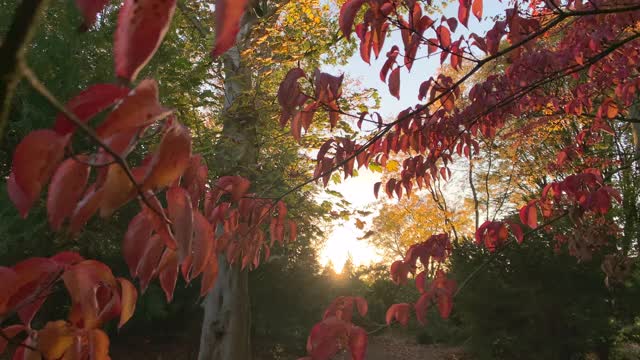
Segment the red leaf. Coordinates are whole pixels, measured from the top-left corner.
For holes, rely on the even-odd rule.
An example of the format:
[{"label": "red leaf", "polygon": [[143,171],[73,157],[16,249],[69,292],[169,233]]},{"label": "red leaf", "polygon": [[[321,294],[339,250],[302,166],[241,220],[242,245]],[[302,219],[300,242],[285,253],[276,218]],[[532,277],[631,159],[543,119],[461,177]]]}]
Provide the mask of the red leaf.
[{"label": "red leaf", "polygon": [[483,11],[483,0],[473,0],[472,11],[475,17],[480,21],[482,17]]},{"label": "red leaf", "polygon": [[[91,86],[74,97],[66,104],[66,108],[80,120],[86,123],[93,117],[126,96],[130,90],[129,88],[112,84],[96,84]],[[64,114],[59,113],[53,128],[58,134],[63,135],[74,132],[76,125],[71,122]],[[105,0],[75,0],[80,8],[80,3],[95,3],[102,2]]]},{"label": "red leaf", "polygon": [[178,245],[178,257],[180,263],[192,253],[192,242],[194,215],[189,195],[183,188],[177,187],[173,187],[166,191],[168,216],[172,223],[174,235]]},{"label": "red leaf", "polygon": [[77,307],[80,318],[84,328],[94,328],[99,326],[104,322],[111,319],[119,314],[119,297],[117,293],[118,286],[116,280],[111,271],[105,264],[92,260],[86,260],[71,267],[63,274],[62,278],[71,298],[73,304]]},{"label": "red leaf", "polygon": [[394,304],[387,310],[386,315],[386,322],[389,326],[394,319],[404,326],[407,326],[409,318],[409,314],[410,306],[408,303],[401,303],[399,304]]},{"label": "red leaf", "polygon": [[374,194],[377,200],[379,192],[379,191],[382,184],[381,182],[378,182],[374,184]]},{"label": "red leaf", "polygon": [[[45,258],[30,258],[20,262],[12,267],[15,273],[15,277],[9,272],[5,270],[0,273],[3,277],[4,295],[5,300],[0,302],[0,312],[17,309],[19,317],[24,324],[29,324],[48,296],[55,282],[63,269],[63,266],[53,260]],[[6,280],[4,275],[9,275]]]},{"label": "red leaf", "polygon": [[471,0],[460,0],[459,2],[458,15],[458,20],[467,28],[470,11]]},{"label": "red leaf", "polygon": [[92,184],[85,193],[83,198],[78,202],[71,216],[69,229],[71,233],[77,233],[95,213],[98,209],[102,200],[102,188],[96,190],[96,184]]},{"label": "red leaf", "polygon": [[162,139],[158,149],[154,155],[149,166],[148,171],[142,186],[143,190],[152,190],[168,186],[174,183],[185,171],[189,165],[191,156],[191,137],[188,129],[176,121],[172,123],[166,131]]},{"label": "red leaf", "polygon": [[[156,80],[145,79],[137,86],[133,92],[123,99],[122,103],[113,111],[107,117],[104,122],[97,127],[96,132],[101,139],[105,140],[118,133],[127,132],[145,127],[152,123],[169,115],[172,111],[161,106],[158,99],[158,88]],[[139,2],[150,1],[162,1],[160,0],[139,0]],[[166,0],[170,2],[174,0]]]},{"label": "red leaf", "polygon": [[212,253],[209,257],[208,263],[203,274],[201,286],[200,296],[204,296],[214,287],[218,274],[218,259],[216,254]]},{"label": "red leaf", "polygon": [[416,288],[418,289],[421,294],[425,292],[425,287],[427,271],[426,270],[421,272],[416,276],[415,280],[416,284]]},{"label": "red leaf", "polygon": [[105,6],[109,3],[109,0],[76,0],[76,5],[82,14],[84,18],[83,28],[88,29],[96,22],[97,14],[102,11]]},{"label": "red leaf", "polygon": [[197,208],[200,201],[203,197],[206,189],[206,185],[208,177],[208,170],[207,165],[202,163],[202,155],[193,155],[190,160],[189,165],[182,176],[181,182],[181,186],[187,190],[192,200],[193,207]]},{"label": "red leaf", "polygon": [[360,9],[367,0],[347,0],[341,8],[339,18],[339,25],[342,32],[347,39],[349,39],[351,34],[354,21],[357,14]]},{"label": "red leaf", "polygon": [[101,189],[102,194],[100,197],[100,216],[104,217],[108,217],[117,209],[133,198],[135,194],[135,187],[127,175],[124,169],[118,164],[113,164],[109,166],[105,182]]},{"label": "red leaf", "polygon": [[396,97],[398,100],[400,97],[400,68],[396,67],[391,73],[389,77],[389,90],[392,96]]},{"label": "red leaf", "polygon": [[133,315],[135,310],[137,298],[137,291],[134,285],[126,279],[122,278],[117,278],[120,288],[121,306],[122,306],[118,328],[121,328]]},{"label": "red leaf", "polygon": [[450,32],[448,28],[442,25],[438,26],[438,27],[436,31],[440,44],[443,48],[449,48],[451,44],[451,36]]},{"label": "red leaf", "polygon": [[29,198],[16,183],[14,173],[12,172],[7,180],[7,189],[9,197],[11,201],[15,206],[22,217],[25,218],[27,217],[29,209],[37,199],[37,197],[33,198]]},{"label": "red leaf", "polygon": [[157,275],[161,258],[165,249],[164,243],[157,234],[151,237],[146,243],[143,255],[140,260],[137,270],[137,274],[139,278],[141,291],[144,292],[155,275]]},{"label": "red leaf", "polygon": [[354,297],[354,300],[356,304],[359,314],[364,317],[367,314],[368,310],[368,304],[366,300],[364,298],[360,297]]},{"label": "red leaf", "polygon": [[529,204],[521,208],[519,213],[520,217],[522,223],[528,226],[534,230],[537,226],[537,209],[535,201],[531,201]]},{"label": "red leaf", "polygon": [[64,148],[69,140],[69,136],[62,136],[51,130],[35,130],[27,135],[17,146],[13,155],[12,170],[11,175],[14,179],[9,181],[8,188],[9,194],[11,199],[19,210],[22,217],[26,218],[30,208],[38,198],[42,188],[47,182],[62,159],[64,155]]},{"label": "red leaf", "polygon": [[178,261],[177,252],[170,249],[166,249],[161,258],[158,273],[159,271],[159,278],[161,286],[166,296],[167,302],[171,302],[173,297],[173,293],[175,288],[178,272]]},{"label": "red leaf", "polygon": [[146,65],[160,45],[170,25],[176,6],[176,0],[125,0],[119,12],[118,21],[114,42],[114,54],[116,75],[128,81],[134,81],[141,69]]},{"label": "red leaf", "polygon": [[131,220],[125,233],[122,245],[123,257],[128,266],[131,275],[135,277],[141,260],[143,256],[148,242],[151,237],[153,228],[152,223],[148,216],[146,216],[145,212],[140,212]]},{"label": "red leaf", "polygon": [[247,4],[247,0],[217,0],[215,5],[216,25],[216,39],[214,48],[212,52],[212,56],[218,56],[223,54],[235,44],[237,35],[240,29],[240,22],[245,10]]},{"label": "red leaf", "polygon": [[193,240],[193,261],[191,271],[191,278],[194,278],[204,271],[209,259],[209,257],[214,250],[214,232],[212,226],[204,216],[198,211],[194,211],[193,216],[194,235]]},{"label": "red leaf", "polygon": [[[62,163],[55,172],[52,178],[47,197],[47,211],[49,223],[54,231],[58,231],[61,227],[64,220],[72,214],[85,189],[89,176],[90,169],[88,165],[80,162],[73,158],[69,158]],[[87,160],[87,156],[80,156],[79,159],[83,160]]]},{"label": "red leaf", "polygon": [[363,360],[366,358],[367,342],[368,342],[367,333],[365,330],[357,326],[352,326],[350,330],[349,339],[349,350],[351,353],[353,360]]},{"label": "red leaf", "polygon": [[524,237],[524,235],[522,229],[519,225],[512,222],[507,222],[508,225],[516,239],[519,244],[522,244]]}]

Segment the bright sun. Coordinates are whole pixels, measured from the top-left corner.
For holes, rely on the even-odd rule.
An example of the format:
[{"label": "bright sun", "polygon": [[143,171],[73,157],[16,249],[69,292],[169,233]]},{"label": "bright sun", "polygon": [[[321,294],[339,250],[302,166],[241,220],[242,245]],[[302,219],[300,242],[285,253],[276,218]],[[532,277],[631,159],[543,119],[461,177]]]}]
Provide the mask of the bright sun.
[{"label": "bright sun", "polygon": [[320,262],[324,267],[330,260],[333,265],[334,270],[338,273],[342,272],[344,265],[350,254],[355,266],[366,265],[379,261],[381,258],[377,253],[376,249],[369,244],[366,240],[358,240],[357,237],[361,235],[361,231],[356,228],[352,223],[347,223],[336,227],[327,240],[324,246],[320,252]]},{"label": "bright sun", "polygon": [[[337,273],[341,272],[347,259],[350,255],[355,266],[372,264],[381,260],[380,256],[377,249],[369,244],[367,240],[358,240],[364,233],[355,226],[355,218],[353,218],[345,223],[335,224],[333,231],[328,237],[324,246],[320,251],[320,262],[323,267],[330,261],[333,265],[334,269]],[[376,200],[373,194],[373,185],[377,180],[379,175],[363,169],[357,177],[353,177],[343,181],[339,184],[330,184],[329,188],[344,195],[354,209],[364,210],[375,204]],[[335,201],[335,198],[321,198],[318,200],[324,200]],[[362,217],[362,220],[369,223],[371,219]]]}]

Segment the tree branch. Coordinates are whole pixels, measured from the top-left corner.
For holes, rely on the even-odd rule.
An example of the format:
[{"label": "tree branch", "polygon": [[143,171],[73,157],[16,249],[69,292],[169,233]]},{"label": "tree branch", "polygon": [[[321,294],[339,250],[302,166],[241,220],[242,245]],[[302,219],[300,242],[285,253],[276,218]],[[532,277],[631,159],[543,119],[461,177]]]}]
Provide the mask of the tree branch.
[{"label": "tree branch", "polygon": [[15,90],[21,78],[20,65],[23,61],[26,49],[34,33],[40,15],[46,7],[48,2],[47,0],[22,0],[16,9],[12,24],[2,40],[2,44],[0,48],[0,143],[3,136],[8,121],[11,108],[11,104]]}]

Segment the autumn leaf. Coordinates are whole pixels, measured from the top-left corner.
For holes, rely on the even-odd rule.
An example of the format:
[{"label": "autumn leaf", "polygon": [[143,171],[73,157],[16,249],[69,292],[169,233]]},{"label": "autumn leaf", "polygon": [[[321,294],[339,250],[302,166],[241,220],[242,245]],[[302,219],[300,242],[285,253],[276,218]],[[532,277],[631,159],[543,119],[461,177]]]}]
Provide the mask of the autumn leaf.
[{"label": "autumn leaf", "polygon": [[70,348],[74,341],[74,336],[72,327],[66,321],[61,320],[47,323],[44,328],[38,331],[38,335],[37,348],[46,359],[58,359],[62,357],[66,351]]},{"label": "autumn leaf", "polygon": [[176,5],[176,0],[125,0],[120,10],[114,40],[115,71],[117,76],[128,81],[134,81],[141,69],[146,65],[158,48],[169,28]]},{"label": "autumn leaf", "polygon": [[402,326],[407,326],[409,317],[410,304],[406,303],[402,303],[398,304],[394,304],[387,310],[385,318],[388,325],[394,320],[398,321]]},{"label": "autumn leaf", "polygon": [[43,186],[47,183],[64,156],[64,149],[69,140],[69,136],[62,136],[51,130],[37,130],[28,134],[18,145],[14,151],[8,188],[10,198],[18,209],[22,217],[26,218],[29,210],[37,199]]},{"label": "autumn leaf", "polygon": [[214,252],[214,232],[212,226],[204,216],[197,210],[193,212],[193,224],[194,232],[193,239],[192,250],[193,261],[191,267],[191,273],[190,277],[194,278],[203,272],[208,263],[209,257]]},{"label": "autumn leaf", "polygon": [[156,150],[150,163],[142,187],[143,190],[153,190],[171,185],[182,175],[190,164],[191,152],[191,137],[188,129],[176,121],[173,121],[164,134],[158,149]]},{"label": "autumn leaf", "polygon": [[[80,93],[67,102],[66,109],[75,115],[80,120],[85,123],[95,116],[126,96],[129,93],[130,89],[126,87],[113,84],[95,84]],[[59,134],[64,135],[74,132],[76,125],[62,113],[58,113],[53,129]],[[87,6],[103,3],[102,6],[108,2],[103,0],[75,0],[79,7],[81,3]],[[90,26],[95,18],[89,23],[85,23]]]},{"label": "autumn leaf", "polygon": [[[192,244],[194,216],[190,196],[183,188],[177,187],[171,187],[166,193],[168,208],[168,216],[172,223],[173,230],[178,246],[178,257],[180,263],[188,256],[192,255]],[[201,236],[207,236],[203,233],[207,230],[199,229],[202,231]]]},{"label": "autumn leaf", "polygon": [[[128,132],[143,128],[171,114],[171,110],[161,106],[158,98],[159,94],[157,82],[151,79],[145,79],[118,105],[96,129],[96,134],[104,141],[119,133]],[[140,0],[141,2],[146,1],[162,1],[160,0]]]},{"label": "autumn leaf", "polygon": [[134,285],[126,279],[122,278],[116,278],[120,285],[121,309],[120,318],[118,328],[121,328],[133,315],[135,310],[137,298],[137,291]]},{"label": "autumn leaf", "polygon": [[396,97],[398,100],[400,97],[400,68],[396,67],[391,73],[389,77],[389,90],[392,96]]},{"label": "autumn leaf", "polygon": [[351,34],[354,21],[357,14],[360,9],[365,2],[366,4],[366,0],[347,0],[342,6],[340,10],[339,23],[340,29],[346,38],[349,39]]},{"label": "autumn leaf", "polygon": [[216,37],[214,49],[212,51],[212,56],[218,56],[223,54],[235,44],[237,35],[240,29],[240,22],[245,10],[247,4],[247,0],[217,0],[215,5],[216,25]]},{"label": "autumn leaf", "polygon": [[89,165],[80,161],[86,161],[89,159],[85,156],[79,156],[77,159],[69,158],[62,163],[55,172],[52,178],[47,198],[47,211],[49,223],[54,231],[58,231],[61,227],[64,220],[72,214],[85,189],[89,176]]}]

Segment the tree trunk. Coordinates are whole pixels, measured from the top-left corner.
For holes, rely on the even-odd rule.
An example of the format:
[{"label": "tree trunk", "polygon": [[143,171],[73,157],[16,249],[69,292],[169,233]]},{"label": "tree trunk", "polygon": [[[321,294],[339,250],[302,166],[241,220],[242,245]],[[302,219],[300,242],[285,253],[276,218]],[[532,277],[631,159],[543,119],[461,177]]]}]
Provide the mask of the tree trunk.
[{"label": "tree trunk", "polygon": [[[241,270],[238,264],[230,265],[227,261],[225,253],[219,256],[219,272],[214,289],[206,297],[203,303],[204,312],[198,360],[250,360],[252,356],[250,336],[251,320],[248,278],[248,269]],[[229,175],[240,175],[250,179],[254,177],[257,158],[257,119],[250,94],[252,87],[252,77],[250,71],[242,65],[240,50],[237,46],[228,51],[224,56],[225,92],[225,105],[221,115],[223,123],[222,137],[216,145],[215,166],[218,174]],[[242,22],[238,39],[244,39],[248,34],[255,19],[246,15]]]},{"label": "tree trunk", "polygon": [[229,266],[224,255],[219,255],[219,261],[220,269],[215,287],[212,292],[208,294],[203,305],[205,310],[200,343],[199,360],[220,360],[224,359],[235,360],[251,359],[250,322],[250,305],[247,270],[241,271],[239,266]]}]

